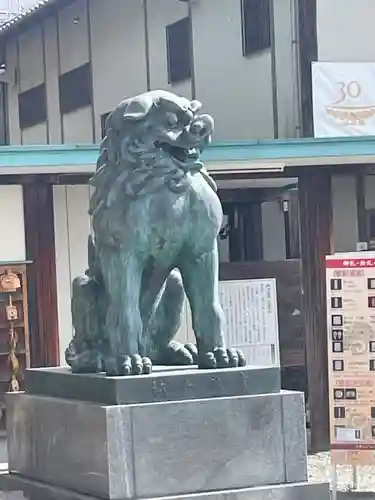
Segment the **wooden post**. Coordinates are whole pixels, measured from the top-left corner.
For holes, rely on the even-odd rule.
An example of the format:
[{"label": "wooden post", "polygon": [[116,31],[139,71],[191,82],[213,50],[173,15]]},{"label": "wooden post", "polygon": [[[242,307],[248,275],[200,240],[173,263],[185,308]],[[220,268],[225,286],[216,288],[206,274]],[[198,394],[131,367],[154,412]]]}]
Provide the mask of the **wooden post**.
[{"label": "wooden post", "polygon": [[302,288],[302,312],[305,335],[306,358],[308,382],[308,393],[311,421],[311,447],[314,452],[323,451],[329,449],[329,414],[327,348],[326,304],[325,261],[325,256],[331,253],[331,223],[332,219],[330,174],[321,167],[304,171],[299,177],[299,193],[301,232]]},{"label": "wooden post", "polygon": [[362,168],[361,170],[357,172],[355,177],[356,181],[357,212],[358,228],[358,242],[368,242],[369,240],[367,214],[366,208],[365,191],[365,173]]},{"label": "wooden post", "polygon": [[56,272],[54,222],[53,195],[53,185],[39,181],[23,185],[26,249],[27,259],[33,262],[28,268],[28,285],[31,355],[31,366],[59,366],[59,343]]}]

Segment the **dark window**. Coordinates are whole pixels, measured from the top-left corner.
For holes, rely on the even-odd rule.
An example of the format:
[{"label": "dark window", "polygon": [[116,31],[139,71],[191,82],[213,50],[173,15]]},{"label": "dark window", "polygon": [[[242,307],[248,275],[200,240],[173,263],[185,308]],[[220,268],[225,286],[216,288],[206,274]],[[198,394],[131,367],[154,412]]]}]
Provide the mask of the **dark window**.
[{"label": "dark window", "polygon": [[47,118],[46,92],[44,83],[38,86],[19,94],[18,99],[20,128],[23,129],[45,122]]},{"label": "dark window", "polygon": [[62,114],[66,114],[87,106],[91,105],[92,101],[92,92],[91,67],[89,63],[87,63],[71,71],[64,74],[59,77],[59,87],[60,111]]},{"label": "dark window", "polygon": [[246,56],[265,49],[270,48],[271,44],[270,10],[270,0],[242,0],[242,26],[243,48],[243,55]]},{"label": "dark window", "polygon": [[167,47],[168,77],[170,83],[177,83],[189,79],[191,76],[191,42],[190,21],[188,17],[186,17],[166,27]]},{"label": "dark window", "polygon": [[105,129],[106,121],[108,117],[110,114],[110,112],[106,112],[108,113],[105,113],[100,116],[101,124],[101,138],[103,139],[105,136]]}]

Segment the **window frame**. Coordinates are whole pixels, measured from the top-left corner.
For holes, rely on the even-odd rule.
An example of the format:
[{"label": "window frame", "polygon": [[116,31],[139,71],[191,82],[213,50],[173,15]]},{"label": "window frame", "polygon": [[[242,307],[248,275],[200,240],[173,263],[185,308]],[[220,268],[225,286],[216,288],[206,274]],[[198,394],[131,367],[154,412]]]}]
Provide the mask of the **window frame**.
[{"label": "window frame", "polygon": [[[19,126],[21,131],[46,122],[48,117],[47,107],[46,84],[42,83],[18,94],[18,106]],[[27,108],[27,98],[31,104],[29,111]],[[36,109],[38,113],[34,113]]]},{"label": "window frame", "polygon": [[87,107],[91,106],[93,102],[92,75],[91,64],[88,62],[60,75],[58,80],[59,96],[60,114],[65,115]]},{"label": "window frame", "polygon": [[[185,16],[177,21],[166,26],[165,30],[166,32],[166,41],[167,63],[168,84],[172,85],[184,82],[190,80],[192,77],[192,58],[191,49],[192,45],[191,34],[191,24],[189,16]],[[186,39],[186,54],[184,54],[186,61],[182,71],[180,67],[173,67],[175,63],[174,58],[177,54],[173,54],[173,50],[179,50],[172,48],[173,42],[171,39],[178,31],[178,27],[183,27],[186,31],[184,36]],[[176,40],[180,45],[180,50],[183,43],[183,39]],[[175,34],[172,30],[176,30]],[[176,60],[180,60],[177,57]]]},{"label": "window frame", "polygon": [[[244,57],[248,57],[271,48],[272,42],[271,29],[272,31],[272,20],[273,10],[271,6],[271,0],[241,0],[241,17],[242,39],[242,51]],[[250,16],[249,10],[255,7],[259,10],[255,13],[258,15],[258,19],[252,24],[257,27],[257,32],[251,39],[250,34],[251,26],[247,20],[247,16]],[[260,5],[257,7],[256,1]],[[253,6],[249,4],[253,2]],[[258,20],[260,16],[262,19]]]}]

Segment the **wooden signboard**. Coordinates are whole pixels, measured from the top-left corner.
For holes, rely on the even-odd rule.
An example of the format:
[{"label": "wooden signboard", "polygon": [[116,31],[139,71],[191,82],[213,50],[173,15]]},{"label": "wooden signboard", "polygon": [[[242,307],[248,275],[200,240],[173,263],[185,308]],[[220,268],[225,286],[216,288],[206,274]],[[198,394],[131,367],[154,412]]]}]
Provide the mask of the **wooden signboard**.
[{"label": "wooden signboard", "polygon": [[334,464],[348,464],[354,466],[375,465],[375,252],[359,252],[347,254],[335,254],[326,258],[328,335],[329,391],[332,460]]},{"label": "wooden signboard", "polygon": [[[253,280],[244,280],[222,281],[219,284],[220,301],[225,315],[226,323],[226,331],[229,344],[243,351],[248,364],[260,366],[280,366],[280,355],[277,301],[276,279],[255,279]],[[186,299],[182,328],[179,333],[179,340],[184,341],[195,342],[192,328],[190,307]]]}]

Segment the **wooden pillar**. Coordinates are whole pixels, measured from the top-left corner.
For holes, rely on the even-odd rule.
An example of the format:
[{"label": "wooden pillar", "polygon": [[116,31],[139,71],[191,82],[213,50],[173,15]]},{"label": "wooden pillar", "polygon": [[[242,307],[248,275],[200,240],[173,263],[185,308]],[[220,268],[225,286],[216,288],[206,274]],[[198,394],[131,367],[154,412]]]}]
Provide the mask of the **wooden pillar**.
[{"label": "wooden pillar", "polygon": [[302,288],[302,316],[305,334],[306,359],[308,382],[308,392],[311,421],[311,447],[315,452],[329,449],[329,409],[328,386],[326,308],[325,256],[331,253],[331,223],[332,219],[330,174],[321,167],[304,171],[299,177],[299,193],[301,232]]},{"label": "wooden pillar", "polygon": [[53,186],[39,181],[24,185],[23,191],[26,246],[26,253],[27,259],[33,262],[28,268],[29,321],[30,325],[31,362],[33,367],[42,366],[59,366],[59,344],[56,273],[54,222],[53,195]]},{"label": "wooden pillar", "polygon": [[369,238],[368,229],[367,213],[366,209],[365,190],[365,173],[359,165],[359,171],[357,172],[355,177],[356,181],[357,212],[358,228],[358,242],[368,242]]}]

